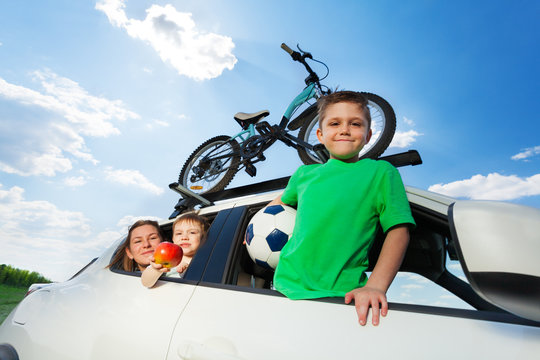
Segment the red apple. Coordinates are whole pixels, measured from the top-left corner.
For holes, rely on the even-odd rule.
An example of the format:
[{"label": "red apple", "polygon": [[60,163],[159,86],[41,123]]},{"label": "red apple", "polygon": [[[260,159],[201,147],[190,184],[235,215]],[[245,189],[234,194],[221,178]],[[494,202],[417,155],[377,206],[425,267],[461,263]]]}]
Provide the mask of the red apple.
[{"label": "red apple", "polygon": [[154,255],[155,263],[160,264],[167,268],[171,268],[177,266],[181,262],[183,255],[183,251],[181,247],[175,244],[168,242],[161,242],[156,248]]}]

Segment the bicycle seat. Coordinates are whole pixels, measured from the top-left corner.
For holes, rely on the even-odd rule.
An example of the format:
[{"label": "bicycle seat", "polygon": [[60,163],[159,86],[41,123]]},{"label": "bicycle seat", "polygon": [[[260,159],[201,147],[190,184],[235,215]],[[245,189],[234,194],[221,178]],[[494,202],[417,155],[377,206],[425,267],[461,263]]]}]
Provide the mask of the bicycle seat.
[{"label": "bicycle seat", "polygon": [[257,112],[253,113],[248,113],[238,112],[238,113],[234,115],[234,119],[238,121],[243,121],[255,124],[256,123],[261,119],[269,115],[269,111],[267,110]]}]

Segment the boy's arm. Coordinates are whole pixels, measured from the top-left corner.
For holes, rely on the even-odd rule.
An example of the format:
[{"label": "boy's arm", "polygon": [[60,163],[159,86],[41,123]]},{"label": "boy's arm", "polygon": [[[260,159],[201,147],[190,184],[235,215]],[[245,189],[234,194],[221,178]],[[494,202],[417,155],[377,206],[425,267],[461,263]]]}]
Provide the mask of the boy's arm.
[{"label": "boy's arm", "polygon": [[409,240],[409,233],[407,225],[400,225],[388,231],[380,254],[378,260],[372,273],[364,287],[355,289],[349,292],[345,296],[345,303],[349,303],[354,299],[360,325],[366,325],[367,317],[370,305],[372,309],[372,321],[373,325],[378,325],[379,321],[379,315],[386,316],[388,309],[388,305],[386,297],[386,292],[398,271],[401,265]]},{"label": "boy's arm", "polygon": [[278,205],[288,205],[286,204],[285,203],[281,201],[281,194],[273,200],[269,203],[268,202],[267,206]]}]

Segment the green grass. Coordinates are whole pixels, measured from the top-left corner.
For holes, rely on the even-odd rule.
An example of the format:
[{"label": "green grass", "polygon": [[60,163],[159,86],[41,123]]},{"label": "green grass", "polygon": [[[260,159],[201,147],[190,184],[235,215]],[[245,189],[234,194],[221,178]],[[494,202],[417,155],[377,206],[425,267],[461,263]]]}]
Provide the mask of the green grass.
[{"label": "green grass", "polygon": [[15,307],[23,298],[27,291],[27,287],[16,287],[0,284],[0,325],[4,320]]}]

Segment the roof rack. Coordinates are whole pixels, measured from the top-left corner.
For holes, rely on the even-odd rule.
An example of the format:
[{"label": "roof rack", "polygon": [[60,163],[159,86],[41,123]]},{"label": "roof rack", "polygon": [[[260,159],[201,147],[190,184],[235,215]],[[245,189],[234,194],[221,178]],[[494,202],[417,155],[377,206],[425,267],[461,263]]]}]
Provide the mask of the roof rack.
[{"label": "roof rack", "polygon": [[[182,213],[193,208],[198,205],[204,207],[214,205],[215,201],[223,200],[243,196],[283,189],[286,187],[290,176],[289,176],[261,182],[204,194],[203,196],[195,193],[176,182],[169,184],[169,188],[182,196],[174,207],[175,209],[168,219],[175,218]],[[381,157],[376,160],[386,160],[396,167],[400,167],[409,165],[413,166],[422,164],[422,160],[417,150],[409,150],[409,151],[392,155]]]}]

